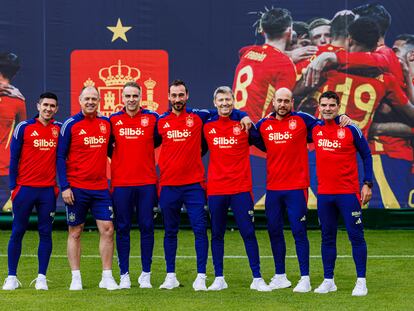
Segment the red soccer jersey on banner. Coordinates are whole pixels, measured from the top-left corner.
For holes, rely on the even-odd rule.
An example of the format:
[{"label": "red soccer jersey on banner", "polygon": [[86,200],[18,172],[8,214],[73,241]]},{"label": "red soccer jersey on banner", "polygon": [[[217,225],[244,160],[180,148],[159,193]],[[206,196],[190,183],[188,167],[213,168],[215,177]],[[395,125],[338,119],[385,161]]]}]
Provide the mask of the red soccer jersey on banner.
[{"label": "red soccer jersey on banner", "polygon": [[396,77],[398,85],[404,88],[405,86],[404,78],[400,62],[392,49],[384,45],[378,47],[375,52],[354,52],[350,53],[343,50],[336,52],[337,60],[340,70],[344,70],[356,68],[377,68],[381,70],[392,74]]},{"label": "red soccer jersey on banner", "polygon": [[308,66],[316,57],[324,52],[336,52],[342,50],[344,50],[344,48],[331,45],[332,44],[328,44],[323,46],[317,46],[318,50],[315,55],[314,55],[308,59],[299,62],[295,64],[298,77],[297,80],[299,80],[304,71]]},{"label": "red soccer jersey on banner", "polygon": [[256,122],[271,112],[272,108],[271,102],[273,98],[275,90],[285,87],[291,90],[295,87],[296,77],[295,67],[290,58],[277,49],[267,44],[260,46],[253,46],[248,49],[244,48],[238,65],[235,72],[233,87],[236,102],[235,108],[246,111],[252,120]]},{"label": "red soccer jersey on banner", "polygon": [[170,111],[160,116],[157,126],[158,133],[162,138],[162,144],[158,163],[160,171],[160,186],[176,186],[196,183],[204,181],[204,167],[201,160],[201,138],[203,121],[199,115],[195,113],[190,109],[182,111],[178,116]]},{"label": "red soccer jersey on banner", "polygon": [[309,172],[308,161],[307,138],[308,132],[317,121],[314,117],[308,114],[300,112],[293,112],[281,120],[275,119],[275,112],[258,122],[257,126],[266,147],[267,153],[267,190],[287,190],[304,189],[309,187]]},{"label": "red soccer jersey on banner", "polygon": [[59,179],[62,191],[70,187],[74,187],[92,190],[102,190],[108,188],[108,182],[106,173],[107,163],[107,154],[111,128],[109,119],[105,117],[85,117],[81,111],[67,120],[62,127],[58,147],[58,167]]},{"label": "red soccer jersey on banner", "polygon": [[127,114],[124,110],[112,115],[110,119],[114,144],[111,165],[111,186],[138,186],[152,184],[156,184],[157,180],[155,165],[154,140],[154,132],[158,116],[158,114],[145,109],[140,109],[138,113],[132,117]]},{"label": "red soccer jersey on banner", "polygon": [[[56,186],[56,152],[60,127],[59,123],[51,121],[48,125],[44,125],[36,119],[32,119],[19,123],[14,132],[11,149],[11,162],[10,169],[11,189],[17,185],[24,186],[41,187]],[[17,179],[15,177],[17,171]]]},{"label": "red soccer jersey on banner", "polygon": [[249,153],[249,135],[241,128],[239,120],[230,115],[230,117],[221,117],[217,115],[206,122],[203,129],[210,153],[207,183],[207,191],[208,195],[226,195],[252,191],[252,180]]},{"label": "red soccer jersey on banner", "polygon": [[408,139],[398,137],[386,136],[379,136],[370,141],[370,147],[373,154],[385,154],[391,158],[400,159],[412,162],[414,160],[413,153],[413,148],[410,143],[410,140]]},{"label": "red soccer jersey on banner", "polygon": [[[375,111],[381,101],[386,98],[394,105],[404,105],[408,103],[408,99],[405,94],[399,86],[394,76],[390,74],[382,74],[375,78],[371,78],[348,74],[332,70],[326,73],[326,82],[319,87],[318,91],[313,94],[316,101],[322,93],[328,90],[336,92],[340,98],[341,107],[340,114],[347,114],[360,129],[366,138],[370,126],[372,122],[372,118]],[[317,117],[320,112],[316,112]]]},{"label": "red soccer jersey on banner", "polygon": [[360,189],[358,175],[357,152],[358,148],[364,162],[365,174],[364,180],[372,182],[372,160],[368,160],[371,156],[367,142],[359,129],[353,125],[342,128],[333,120],[320,122],[312,129],[312,138],[315,146],[316,158],[316,170],[318,182],[318,194],[344,194],[359,193]]},{"label": "red soccer jersey on banner", "polygon": [[21,121],[26,119],[26,109],[24,100],[18,98],[14,98],[6,96],[0,96],[0,109],[1,113],[0,118],[0,176],[4,176],[9,174],[10,150],[10,144],[12,137],[13,131],[16,125]]}]

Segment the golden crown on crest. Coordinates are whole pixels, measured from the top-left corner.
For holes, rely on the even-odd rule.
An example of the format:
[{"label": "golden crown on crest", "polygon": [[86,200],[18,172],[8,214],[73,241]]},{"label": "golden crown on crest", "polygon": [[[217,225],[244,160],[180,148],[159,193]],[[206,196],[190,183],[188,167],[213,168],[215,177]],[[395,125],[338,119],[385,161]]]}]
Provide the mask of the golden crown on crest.
[{"label": "golden crown on crest", "polygon": [[121,64],[121,60],[118,60],[118,64],[103,68],[99,69],[99,77],[105,84],[107,86],[124,85],[125,83],[138,80],[141,75],[140,69]]}]

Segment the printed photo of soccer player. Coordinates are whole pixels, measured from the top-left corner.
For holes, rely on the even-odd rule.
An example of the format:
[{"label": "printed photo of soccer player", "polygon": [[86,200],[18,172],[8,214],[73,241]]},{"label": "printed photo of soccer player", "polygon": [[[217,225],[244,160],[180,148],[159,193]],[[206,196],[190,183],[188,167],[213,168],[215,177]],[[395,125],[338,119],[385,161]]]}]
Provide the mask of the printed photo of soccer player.
[{"label": "printed photo of soccer player", "polygon": [[10,145],[14,128],[21,121],[26,119],[26,110],[25,99],[19,90],[11,84],[13,79],[20,69],[20,62],[18,56],[10,52],[0,52],[0,109],[1,113],[0,118],[0,208],[5,212],[11,212],[11,208],[10,193],[8,189],[8,180],[10,156]]},{"label": "printed photo of soccer player", "polygon": [[[397,38],[394,51],[385,45],[385,36],[391,22],[391,16],[384,6],[379,4],[366,4],[353,9],[338,11],[330,21],[315,17],[307,23],[294,23],[294,40],[287,40],[284,50],[278,51],[291,57],[295,64],[298,82],[294,86],[295,108],[319,116],[317,105],[320,94],[327,90],[333,90],[338,93],[341,103],[341,113],[345,113],[360,127],[366,138],[370,140],[370,146],[373,153],[375,178],[373,198],[370,203],[370,207],[381,208],[405,208],[413,206],[412,198],[413,194],[412,187],[414,176],[412,172],[413,155],[411,137],[414,117],[412,104],[414,97],[413,77],[410,71],[410,43],[410,35]],[[242,62],[254,69],[260,64],[264,66],[265,61],[253,60],[248,53],[255,48],[250,46],[241,50],[241,59],[236,71],[234,88],[237,92],[237,85],[244,86],[235,94],[248,100],[242,102],[247,108],[241,108],[252,113],[262,105],[260,99],[249,105],[249,98],[253,98],[254,90],[250,87],[256,81],[257,76],[248,77],[247,70],[241,67]],[[314,56],[300,57],[303,47],[298,44],[299,37],[308,38],[315,49]],[[310,157],[312,191],[316,192],[316,181],[314,171],[314,155]],[[325,33],[321,37],[327,38],[319,42],[314,30],[322,30],[322,26]],[[266,21],[266,17],[274,8],[263,13],[260,21]],[[246,55],[254,65],[247,64]],[[402,174],[393,174],[396,170]],[[275,25],[277,19],[272,19]],[[406,176],[401,179],[397,176]]]}]

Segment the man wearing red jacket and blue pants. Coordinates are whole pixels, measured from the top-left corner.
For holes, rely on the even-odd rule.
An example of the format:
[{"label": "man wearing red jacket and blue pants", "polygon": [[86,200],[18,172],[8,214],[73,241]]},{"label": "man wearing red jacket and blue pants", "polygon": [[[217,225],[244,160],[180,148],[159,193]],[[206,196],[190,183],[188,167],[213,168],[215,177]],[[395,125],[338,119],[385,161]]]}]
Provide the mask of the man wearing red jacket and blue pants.
[{"label": "man wearing red jacket and blue pants", "polygon": [[209,209],[211,217],[212,235],[211,244],[215,274],[215,280],[208,290],[222,290],[228,287],[223,274],[224,240],[228,208],[231,206],[234,216],[244,242],[253,276],[253,281],[250,288],[260,291],[272,291],[261,276],[259,251],[254,226],[254,205],[252,195],[252,180],[249,153],[249,145],[260,141],[259,134],[254,126],[248,132],[242,131],[240,123],[240,118],[234,109],[234,95],[230,87],[222,86],[214,91],[214,104],[219,114],[208,119],[203,129],[210,153],[207,188]]},{"label": "man wearing red jacket and blue pants", "polygon": [[113,148],[111,166],[111,183],[115,217],[116,239],[119,266],[121,275],[120,288],[131,288],[131,283],[129,273],[130,235],[131,224],[135,207],[137,220],[141,235],[141,252],[142,272],[138,280],[141,288],[151,288],[150,277],[154,239],[154,224],[153,209],[157,202],[157,193],[156,189],[157,177],[155,165],[155,148],[160,142],[156,139],[155,130],[158,114],[140,107],[141,95],[141,87],[135,82],[128,82],[123,86],[122,97],[124,109],[114,114],[110,118],[112,130],[111,148]]},{"label": "man wearing red jacket and blue pants", "polygon": [[[207,216],[204,208],[205,202],[205,192],[203,187],[204,179],[204,168],[201,160],[202,148],[202,125],[212,114],[207,110],[187,109],[186,104],[189,97],[188,89],[182,80],[174,80],[169,87],[169,99],[172,109],[160,116],[157,126],[157,130],[162,139],[162,145],[159,159],[160,179],[160,195],[159,202],[163,218],[165,230],[164,241],[164,249],[167,268],[167,275],[164,282],[159,288],[164,289],[172,289],[179,286],[175,271],[175,264],[177,245],[177,237],[179,226],[181,206],[185,205],[195,237],[195,244],[197,259],[197,277],[193,284],[194,291],[207,290],[205,282],[208,251],[207,222]],[[248,114],[240,112],[243,117]]]},{"label": "man wearing red jacket and blue pants", "polygon": [[102,261],[103,272],[99,287],[109,290],[119,289],[112,275],[113,239],[113,211],[106,173],[108,147],[111,128],[109,119],[98,114],[99,100],[99,92],[94,86],[87,86],[82,89],[79,100],[82,111],[66,120],[61,129],[57,154],[57,166],[62,195],[66,206],[68,229],[68,241],[67,250],[69,263],[72,271],[72,280],[69,290],[83,290],[80,269],[81,245],[80,240],[89,208],[96,221],[100,236],[99,248]]},{"label": "man wearing red jacket and blue pants", "polygon": [[[353,296],[365,296],[368,292],[366,284],[366,277],[367,247],[364,237],[361,210],[361,204],[366,204],[372,197],[371,191],[373,174],[371,153],[367,142],[360,129],[354,125],[339,128],[339,117],[340,101],[338,96],[335,92],[327,91],[319,97],[319,110],[323,119],[312,128],[312,138],[315,144],[316,158],[316,168],[318,183],[318,194],[317,198],[318,214],[321,226],[322,236],[321,252],[324,269],[324,280],[320,286],[315,289],[315,293],[328,293],[337,290],[333,277],[336,257],[336,239],[338,215],[342,214],[352,247],[352,251],[357,273],[357,281],[352,293]],[[361,156],[364,169],[364,184],[360,190],[358,176],[357,153]]]},{"label": "man wearing red jacket and blue pants", "polygon": [[48,92],[40,95],[37,107],[39,114],[35,118],[21,122],[17,126],[12,137],[9,178],[12,197],[13,213],[12,233],[8,244],[8,265],[9,271],[2,290],[13,290],[19,287],[20,283],[17,279],[17,268],[21,252],[23,237],[27,229],[31,212],[34,206],[37,210],[39,238],[38,256],[39,266],[35,286],[36,290],[48,290],[46,274],[52,250],[52,225],[56,208],[56,197],[57,193],[56,180],[56,151],[60,126],[53,118],[58,109],[58,100],[55,94]]},{"label": "man wearing red jacket and blue pants", "polygon": [[267,154],[267,173],[265,210],[270,241],[275,264],[275,274],[269,285],[272,289],[280,289],[290,287],[291,283],[287,278],[285,268],[286,247],[283,230],[285,210],[287,214],[296,246],[296,251],[299,263],[301,278],[293,292],[309,292],[311,288],[309,274],[309,242],[307,236],[306,222],[309,179],[307,144],[307,136],[312,127],[316,123],[317,119],[307,113],[297,112],[292,112],[293,106],[292,92],[286,88],[281,88],[276,90],[273,102],[274,112],[258,122],[257,127],[263,140]]}]

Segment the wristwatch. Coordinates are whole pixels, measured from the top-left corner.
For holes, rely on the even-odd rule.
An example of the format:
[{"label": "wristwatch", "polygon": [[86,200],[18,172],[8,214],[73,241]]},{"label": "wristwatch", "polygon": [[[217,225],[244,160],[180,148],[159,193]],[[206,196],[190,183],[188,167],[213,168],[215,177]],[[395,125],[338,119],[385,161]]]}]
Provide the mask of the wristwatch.
[{"label": "wristwatch", "polygon": [[368,181],[364,181],[364,185],[366,185],[371,189],[373,186],[373,182]]}]

